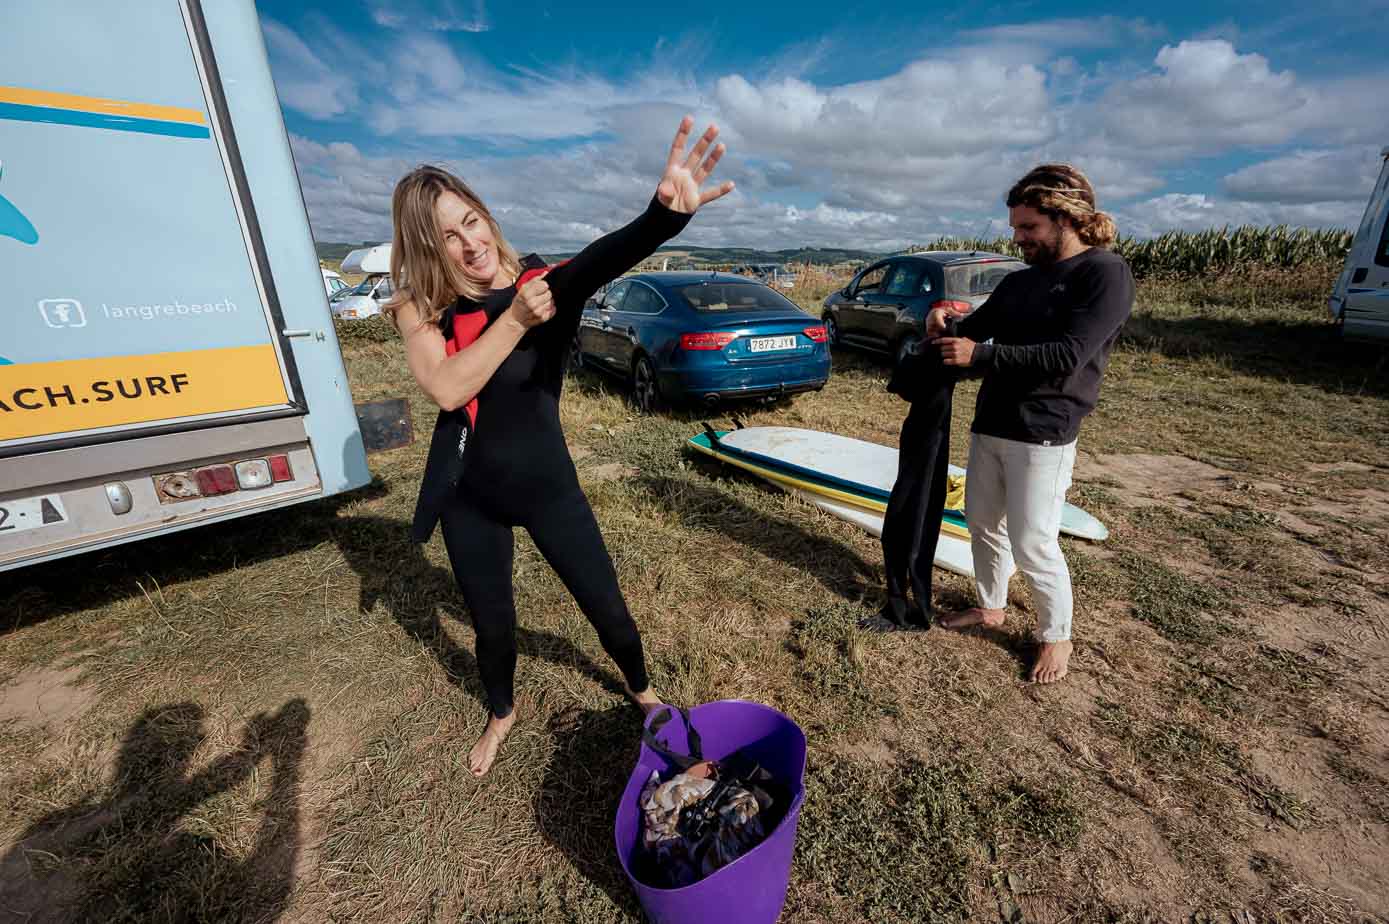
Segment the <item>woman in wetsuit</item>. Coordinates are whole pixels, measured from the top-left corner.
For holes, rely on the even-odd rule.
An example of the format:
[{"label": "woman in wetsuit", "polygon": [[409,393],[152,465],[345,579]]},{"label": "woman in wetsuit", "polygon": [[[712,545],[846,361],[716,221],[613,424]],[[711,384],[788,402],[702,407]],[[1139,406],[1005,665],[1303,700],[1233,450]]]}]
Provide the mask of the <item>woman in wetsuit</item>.
[{"label": "woman in wetsuit", "polygon": [[438,523],[476,633],[476,655],[491,717],[468,758],[472,773],[484,776],[514,722],[513,681],[517,657],[512,579],[513,527],[524,527],[598,632],[601,643],[623,673],[628,693],[644,710],[660,704],[648,681],[640,636],[624,600],[594,515],[582,490],[561,429],[558,407],[566,354],[587,298],[680,232],[698,208],[732,191],[733,182],[702,189],[724,151],[713,125],[686,151],[693,120],[686,116],[678,129],[653,201],[636,221],[595,241],[571,260],[549,268],[535,255],[519,259],[484,203],[459,178],[434,167],[421,167],[400,180],[394,192],[392,274],[399,292],[387,307],[405,343],[409,367],[420,388],[441,407],[414,518],[413,539],[425,542]]}]

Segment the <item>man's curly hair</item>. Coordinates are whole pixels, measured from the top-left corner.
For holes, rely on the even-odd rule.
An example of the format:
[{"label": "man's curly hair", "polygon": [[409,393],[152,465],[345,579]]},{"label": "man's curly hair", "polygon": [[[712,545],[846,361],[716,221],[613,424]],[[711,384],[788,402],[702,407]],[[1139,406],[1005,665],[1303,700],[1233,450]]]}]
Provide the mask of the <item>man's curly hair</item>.
[{"label": "man's curly hair", "polygon": [[1111,215],[1097,209],[1094,190],[1090,182],[1080,170],[1069,164],[1051,163],[1034,167],[1010,189],[1006,199],[1007,207],[1029,206],[1056,220],[1065,220],[1072,224],[1082,242],[1090,246],[1110,247],[1118,235]]}]

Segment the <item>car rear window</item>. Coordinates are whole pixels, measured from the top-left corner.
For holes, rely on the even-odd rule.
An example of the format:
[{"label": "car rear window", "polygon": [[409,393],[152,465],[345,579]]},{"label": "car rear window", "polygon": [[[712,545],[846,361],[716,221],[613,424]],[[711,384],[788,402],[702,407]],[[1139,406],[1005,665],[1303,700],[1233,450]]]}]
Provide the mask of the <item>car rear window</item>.
[{"label": "car rear window", "polygon": [[1004,277],[1015,271],[1026,268],[1026,264],[1020,261],[1004,261],[969,263],[953,265],[945,267],[946,290],[949,294],[967,296],[984,296],[990,294]]},{"label": "car rear window", "polygon": [[751,311],[776,311],[799,310],[795,304],[766,286],[754,283],[719,283],[700,283],[682,286],[676,289],[693,308],[701,312]]}]

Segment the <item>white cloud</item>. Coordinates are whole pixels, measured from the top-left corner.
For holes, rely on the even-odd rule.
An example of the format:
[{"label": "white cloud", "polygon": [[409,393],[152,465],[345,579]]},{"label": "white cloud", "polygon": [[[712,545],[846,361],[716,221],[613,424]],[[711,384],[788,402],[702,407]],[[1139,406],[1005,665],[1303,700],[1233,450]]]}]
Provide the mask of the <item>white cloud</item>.
[{"label": "white cloud", "polygon": [[740,134],[762,150],[810,159],[861,154],[921,157],[1039,144],[1051,139],[1057,129],[1042,71],[1031,65],[1012,66],[980,57],[959,61],[918,59],[890,77],[824,89],[794,77],[756,84],[735,73],[716,82],[715,99]]},{"label": "white cloud", "polygon": [[1316,83],[1310,87],[1314,102],[1303,126],[1304,136],[1317,143],[1370,144],[1381,146],[1389,142],[1389,94],[1386,90],[1389,75],[1382,71]]},{"label": "white cloud", "polygon": [[1301,203],[1259,203],[1217,199],[1203,194],[1171,193],[1124,207],[1116,217],[1120,232],[1126,236],[1149,237],[1171,230],[1198,231],[1214,227],[1250,225],[1261,226],[1282,224],[1311,227],[1352,227],[1358,219],[1365,203],[1333,202]]},{"label": "white cloud", "polygon": [[312,117],[321,119],[341,115],[357,105],[358,98],[353,81],[343,74],[332,69],[291,30],[274,20],[264,19],[262,26],[269,53],[276,64],[274,76],[277,92],[283,105]]},{"label": "white cloud", "polygon": [[411,30],[478,32],[487,31],[490,27],[484,0],[471,0],[465,3],[458,0],[369,0],[370,15],[377,25],[392,29]]},{"label": "white cloud", "polygon": [[1162,36],[1166,30],[1141,18],[1127,19],[1111,15],[1089,18],[1064,18],[1017,24],[1010,24],[963,31],[958,35],[961,39],[989,45],[1028,46],[1049,50],[1112,47],[1134,42],[1152,41]]},{"label": "white cloud", "polygon": [[[1147,235],[1176,227],[1275,222],[1324,225],[1354,223],[1367,171],[1376,169],[1366,140],[1389,122],[1382,75],[1309,82],[1221,39],[1166,44],[1146,67],[1121,51],[1086,65],[1061,53],[1064,47],[1105,48],[1154,40],[1159,31],[1141,20],[1106,18],[1092,35],[1077,35],[1077,22],[1062,20],[976,31],[941,57],[913,60],[879,79],[840,84],[818,82],[775,58],[754,71],[693,73],[670,68],[683,55],[653,54],[650,63],[619,80],[582,67],[502,70],[468,54],[467,44],[434,31],[386,32],[370,49],[323,21],[311,20],[317,53],[273,20],[265,24],[277,83],[285,106],[316,119],[352,117],[357,145],[329,142],[330,132],[293,140],[315,233],[322,241],[387,238],[390,194],[395,181],[418,161],[466,150],[467,158],[450,164],[491,204],[518,245],[549,252],[572,249],[634,216],[650,197],[680,115],[718,121],[729,149],[718,176],[737,180],[739,191],[696,220],[680,240],[687,243],[778,248],[805,244],[893,250],[941,235],[1007,233],[1003,194],[1020,175],[1040,161],[1067,160],[1085,170],[1125,234]],[[1211,186],[1194,156],[1252,150],[1269,159],[1226,176],[1223,196],[1187,192],[1188,180]],[[699,46],[698,37],[656,42],[657,51]],[[1039,54],[1013,57],[1024,44]]]},{"label": "white cloud", "polygon": [[1211,151],[1234,145],[1266,145],[1287,142],[1306,124],[1316,97],[1300,85],[1292,71],[1274,71],[1265,57],[1255,53],[1239,54],[1227,40],[1199,40],[1164,46],[1154,60],[1161,73],[1150,73],[1112,87],[1095,108],[1101,127],[1120,145],[1134,145],[1148,150]]},{"label": "white cloud", "polygon": [[1296,204],[1346,202],[1364,205],[1378,177],[1382,161],[1376,147],[1366,146],[1330,150],[1298,151],[1286,156],[1272,159],[1239,170],[1223,178],[1226,192],[1235,200]]},{"label": "white cloud", "polygon": [[410,35],[396,41],[389,51],[390,66],[387,77],[387,89],[398,104],[413,104],[436,99],[442,94],[457,94],[464,89],[468,71],[446,42],[434,35]]}]

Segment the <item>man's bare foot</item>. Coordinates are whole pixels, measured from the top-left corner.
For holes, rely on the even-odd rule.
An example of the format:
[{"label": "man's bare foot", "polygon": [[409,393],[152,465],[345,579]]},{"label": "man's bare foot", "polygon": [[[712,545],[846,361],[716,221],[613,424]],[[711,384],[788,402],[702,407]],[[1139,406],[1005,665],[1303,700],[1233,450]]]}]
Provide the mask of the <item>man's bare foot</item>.
[{"label": "man's bare foot", "polygon": [[504,718],[490,716],[486,728],[472,749],[469,756],[469,768],[473,775],[480,778],[488,772],[494,761],[502,744],[515,721],[516,714],[514,710]]},{"label": "man's bare foot", "polygon": [[987,609],[976,607],[953,613],[940,619],[940,625],[946,628],[959,630],[976,626],[982,626],[988,628],[998,628],[1004,624],[1006,615],[1003,609]]},{"label": "man's bare foot", "polygon": [[1037,658],[1030,675],[1030,680],[1035,683],[1046,684],[1057,682],[1068,674],[1068,661],[1073,649],[1072,642],[1068,640],[1049,643],[1041,643]]},{"label": "man's bare foot", "polygon": [[642,709],[644,714],[648,715],[654,710],[665,705],[656,695],[650,686],[640,693],[635,693],[625,683],[623,687],[625,693]]}]

